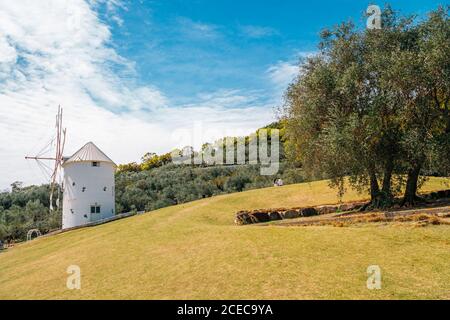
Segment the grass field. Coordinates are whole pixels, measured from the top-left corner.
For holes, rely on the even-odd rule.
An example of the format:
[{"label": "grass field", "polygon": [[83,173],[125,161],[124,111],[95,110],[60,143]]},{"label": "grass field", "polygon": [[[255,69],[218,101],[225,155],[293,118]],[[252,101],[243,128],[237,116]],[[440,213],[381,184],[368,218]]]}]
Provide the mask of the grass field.
[{"label": "grass field", "polygon": [[[325,181],[265,189],[215,197],[164,209],[95,227],[82,229],[43,238],[19,245],[0,254],[0,299],[184,299],[416,299],[421,298],[450,299],[450,226],[433,226],[422,228],[371,224],[355,227],[338,228],[330,226],[319,227],[237,226],[233,223],[235,212],[242,209],[299,206],[337,203],[336,191],[328,188]],[[368,290],[366,286],[368,265],[379,265],[382,271],[382,290]],[[81,290],[68,290],[66,286],[68,265],[78,265],[81,269]],[[433,178],[421,190],[428,191],[448,188],[443,179]],[[343,201],[359,200],[367,197],[348,191]]]}]

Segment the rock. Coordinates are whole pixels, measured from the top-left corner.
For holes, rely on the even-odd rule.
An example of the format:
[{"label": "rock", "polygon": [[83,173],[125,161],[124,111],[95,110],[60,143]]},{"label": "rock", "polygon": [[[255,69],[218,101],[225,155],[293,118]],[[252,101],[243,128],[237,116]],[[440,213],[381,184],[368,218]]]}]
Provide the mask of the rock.
[{"label": "rock", "polygon": [[336,206],[318,206],[320,207],[316,207],[316,211],[317,210],[319,215],[327,214],[331,213],[335,213],[338,209],[338,207]]},{"label": "rock", "polygon": [[300,215],[298,210],[288,210],[281,213],[283,218],[285,219],[289,219],[298,218]]},{"label": "rock", "polygon": [[236,224],[241,225],[251,224],[254,223],[253,219],[252,219],[248,213],[249,212],[243,211],[241,211],[237,213],[235,221]]},{"label": "rock", "polygon": [[318,211],[314,208],[310,207],[311,208],[304,208],[300,210],[300,216],[304,217],[308,217],[318,215]]},{"label": "rock", "polygon": [[254,211],[256,212],[251,212],[250,215],[256,218],[257,222],[266,222],[270,221],[270,217],[268,213],[263,211]]},{"label": "rock", "polygon": [[273,212],[269,212],[268,214],[271,221],[282,220],[282,217],[278,211],[271,211]]}]

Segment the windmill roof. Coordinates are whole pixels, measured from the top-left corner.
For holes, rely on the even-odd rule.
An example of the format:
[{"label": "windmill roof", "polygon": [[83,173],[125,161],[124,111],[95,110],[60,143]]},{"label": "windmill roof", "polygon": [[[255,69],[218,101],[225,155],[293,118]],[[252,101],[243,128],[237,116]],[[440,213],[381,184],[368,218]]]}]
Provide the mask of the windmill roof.
[{"label": "windmill roof", "polygon": [[69,163],[80,162],[89,162],[93,161],[98,162],[105,162],[110,163],[116,166],[116,164],[92,142],[89,142],[86,144],[65,161],[64,160],[63,166]]}]

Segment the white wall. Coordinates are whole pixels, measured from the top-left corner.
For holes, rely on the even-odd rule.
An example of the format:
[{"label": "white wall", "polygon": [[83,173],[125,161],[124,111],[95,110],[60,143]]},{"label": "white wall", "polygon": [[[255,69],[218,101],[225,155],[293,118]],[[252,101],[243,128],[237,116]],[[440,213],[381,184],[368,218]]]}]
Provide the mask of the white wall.
[{"label": "white wall", "polygon": [[[63,223],[62,228],[64,229],[82,225],[93,221],[110,217],[115,214],[115,188],[114,173],[115,169],[112,163],[100,162],[100,167],[93,167],[91,162],[75,162],[64,165],[64,184],[63,207]],[[97,214],[91,215],[91,205],[101,205],[101,214]],[[83,193],[83,187],[87,188]],[[106,191],[103,190],[106,186]]]}]

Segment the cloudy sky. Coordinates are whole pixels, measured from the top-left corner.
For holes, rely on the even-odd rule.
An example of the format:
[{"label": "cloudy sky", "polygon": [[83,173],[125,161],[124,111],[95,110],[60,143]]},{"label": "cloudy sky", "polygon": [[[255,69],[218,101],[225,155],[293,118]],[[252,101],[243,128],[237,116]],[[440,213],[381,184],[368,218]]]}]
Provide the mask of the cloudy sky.
[{"label": "cloudy sky", "polygon": [[[88,141],[93,141],[117,163],[136,161],[146,152],[167,152],[176,147],[187,145],[197,146],[225,135],[243,135],[275,120],[275,108],[281,104],[283,91],[296,74],[298,60],[316,51],[320,29],[350,18],[364,27],[362,16],[369,2],[364,1],[296,1],[162,0],[156,1],[104,0],[0,0],[0,191],[17,179],[28,184],[47,182],[35,162],[23,160],[25,155],[35,155],[52,137],[54,130],[54,118],[59,104],[64,108],[64,123],[68,131],[65,155],[70,155]],[[390,2],[403,12],[423,14],[436,7],[439,1],[398,0]]]}]

